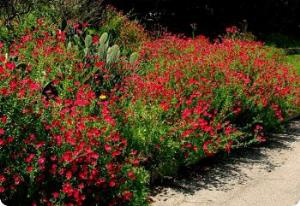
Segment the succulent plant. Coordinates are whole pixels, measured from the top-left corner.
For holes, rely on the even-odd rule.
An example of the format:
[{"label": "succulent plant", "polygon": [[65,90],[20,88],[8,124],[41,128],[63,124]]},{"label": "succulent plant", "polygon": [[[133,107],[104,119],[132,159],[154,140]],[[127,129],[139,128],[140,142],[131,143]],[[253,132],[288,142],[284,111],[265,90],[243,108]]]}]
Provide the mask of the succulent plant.
[{"label": "succulent plant", "polygon": [[91,35],[87,35],[85,38],[85,47],[87,48],[91,47],[92,43],[92,36]]},{"label": "succulent plant", "polygon": [[108,48],[107,53],[106,62],[107,64],[111,64],[117,62],[120,56],[120,50],[119,46],[115,44],[116,45],[112,45],[114,46]]},{"label": "succulent plant", "polygon": [[99,41],[97,51],[99,56],[103,59],[107,56],[106,55],[109,45],[108,36],[108,32],[107,34],[106,32],[102,34]]},{"label": "succulent plant", "polygon": [[136,52],[134,52],[130,55],[129,62],[132,66],[133,65],[135,64],[139,56],[140,55]]},{"label": "succulent plant", "polygon": [[107,42],[108,38],[108,33],[106,32],[102,34],[99,41],[100,44],[105,44]]},{"label": "succulent plant", "polygon": [[76,34],[77,35],[73,35],[75,36],[73,37],[76,45],[79,45],[80,43],[80,37]]},{"label": "succulent plant", "polygon": [[72,41],[68,42],[67,46],[67,50],[70,50],[72,47],[72,42],[70,42]]}]

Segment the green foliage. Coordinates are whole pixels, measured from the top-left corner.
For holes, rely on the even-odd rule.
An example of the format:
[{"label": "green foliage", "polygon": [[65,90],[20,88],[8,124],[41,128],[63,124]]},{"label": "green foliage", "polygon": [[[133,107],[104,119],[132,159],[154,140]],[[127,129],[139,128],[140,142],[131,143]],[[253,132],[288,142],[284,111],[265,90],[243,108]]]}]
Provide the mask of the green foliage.
[{"label": "green foliage", "polygon": [[108,48],[107,53],[106,63],[108,64],[112,64],[117,62],[119,60],[120,54],[120,50],[119,46],[115,44],[116,45],[112,45],[114,46]]},{"label": "green foliage", "polygon": [[[139,164],[140,158],[134,148],[128,147],[128,140],[123,137],[117,124],[118,108],[114,108],[114,103],[100,91],[102,95],[97,94],[93,90],[99,86],[106,87],[111,99],[117,98],[111,90],[118,88],[113,75],[121,75],[114,64],[127,64],[127,60],[121,61],[118,46],[107,47],[103,61],[99,59],[98,50],[98,43],[94,42],[92,36],[83,34],[75,36],[59,30],[56,25],[49,25],[38,19],[39,27],[29,30],[22,36],[16,37],[9,47],[1,44],[0,55],[0,76],[0,156],[1,163],[0,172],[0,198],[7,205],[17,205],[21,201],[24,205],[39,204],[46,204],[61,205],[71,203],[75,205],[104,205],[115,204],[117,200],[122,205],[146,205],[146,197],[148,190],[146,186],[149,181],[149,174]],[[108,34],[103,34],[101,43],[108,46]],[[106,82],[97,83],[95,79],[107,75]],[[107,54],[109,58],[109,64],[105,62]],[[87,82],[82,80],[91,74]],[[89,52],[84,51],[89,48]]]},{"label": "green foliage", "polygon": [[135,52],[131,54],[129,59],[129,63],[132,65],[133,65],[137,62],[139,55],[137,52]]},{"label": "green foliage", "polygon": [[146,105],[142,102],[139,101],[135,102],[130,102],[126,110],[127,122],[123,127],[123,132],[128,139],[132,147],[140,151],[144,151],[142,153],[146,168],[152,172],[152,180],[163,177],[169,175],[175,175],[179,166],[183,163],[178,160],[178,154],[180,147],[179,142],[175,139],[169,138],[172,131],[176,126],[174,125],[169,125],[165,118],[165,113],[160,106],[154,103],[151,105]]},{"label": "green foliage", "polygon": [[[6,27],[0,27],[0,148],[0,181],[0,197],[15,206],[15,200],[24,199],[24,204],[46,204],[63,205],[71,202],[77,205],[115,204],[126,205],[147,205],[147,185],[150,179],[154,180],[166,176],[175,175],[179,167],[193,164],[203,158],[209,157],[220,151],[230,152],[233,148],[264,141],[266,132],[273,132],[281,128],[282,122],[293,112],[299,111],[299,79],[292,67],[283,61],[297,62],[297,56],[285,57],[283,51],[252,41],[252,34],[240,34],[234,27],[229,29],[226,36],[222,41],[214,43],[203,37],[185,39],[173,36],[164,36],[159,39],[143,44],[148,38],[141,26],[111,8],[107,10],[100,28],[89,27],[85,24],[74,21],[65,21],[64,17],[76,15],[88,1],[71,1],[70,6],[64,1],[56,1],[52,6],[42,5],[40,11],[35,10],[23,15],[23,19],[13,21],[14,30],[10,30]],[[62,10],[54,11],[58,4],[63,4]],[[77,5],[73,11],[62,11],[71,9],[72,2]],[[41,19],[42,11],[48,11],[47,16]]]},{"label": "green foliage", "polygon": [[108,32],[111,36],[111,40],[119,45],[123,54],[127,55],[133,52],[138,50],[143,43],[150,39],[144,29],[139,23],[135,21],[129,20],[128,16],[123,14],[112,7],[107,7],[104,12],[102,17],[102,21],[101,21],[99,30],[103,32]]},{"label": "green foliage", "polygon": [[286,59],[287,63],[296,67],[298,71],[298,74],[300,74],[300,55],[289,55],[285,57],[287,58]]}]

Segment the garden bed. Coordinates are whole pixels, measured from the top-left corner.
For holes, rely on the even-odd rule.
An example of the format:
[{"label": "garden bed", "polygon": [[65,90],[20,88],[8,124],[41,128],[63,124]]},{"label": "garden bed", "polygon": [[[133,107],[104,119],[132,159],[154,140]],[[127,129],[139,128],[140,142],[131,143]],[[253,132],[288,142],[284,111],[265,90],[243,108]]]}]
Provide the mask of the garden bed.
[{"label": "garden bed", "polygon": [[114,30],[114,35],[99,29],[91,28],[85,23],[80,24],[70,21],[63,29],[46,18],[35,18],[31,16],[30,26],[24,24],[21,31],[8,41],[0,42],[0,161],[0,199],[9,205],[148,205],[147,200],[149,181],[175,175],[180,167],[192,165],[207,157],[211,157],[220,152],[230,153],[234,148],[267,141],[266,133],[274,132],[283,129],[283,122],[292,114],[299,112],[299,75],[294,67],[284,63],[281,51],[265,46],[260,42],[240,39],[238,30],[234,27],[227,29],[227,35],[215,42],[211,42],[205,37],[185,38],[166,34],[150,41],[148,36],[138,24],[128,22],[127,18],[121,18],[119,13],[113,13],[123,26],[121,30]]}]

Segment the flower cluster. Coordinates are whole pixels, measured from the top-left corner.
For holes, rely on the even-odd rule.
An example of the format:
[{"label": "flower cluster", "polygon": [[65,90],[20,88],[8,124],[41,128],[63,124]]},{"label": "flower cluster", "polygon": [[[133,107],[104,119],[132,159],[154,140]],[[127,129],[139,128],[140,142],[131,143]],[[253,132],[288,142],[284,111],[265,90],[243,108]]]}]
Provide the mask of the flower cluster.
[{"label": "flower cluster", "polygon": [[[79,81],[86,70],[101,69],[105,66],[101,61],[88,65],[80,59],[80,51],[67,47],[67,34],[57,29],[46,25],[40,22],[40,26],[33,31],[28,30],[26,34],[13,42],[7,50],[3,47],[0,56],[0,157],[1,161],[0,174],[0,199],[11,206],[21,199],[24,205],[110,205],[144,204],[147,178],[147,174],[139,165],[140,160],[138,152],[129,147],[127,142],[118,129],[112,107],[115,98],[105,99],[103,94],[98,97],[91,84]],[[55,29],[56,33],[50,32]]]},{"label": "flower cluster", "polygon": [[[212,43],[203,36],[192,39],[185,39],[172,36],[166,36],[155,41],[145,44],[140,55],[140,67],[137,72],[128,78],[126,84],[127,92],[132,99],[129,116],[135,115],[138,119],[140,104],[151,105],[151,113],[157,115],[149,119],[142,117],[147,122],[160,122],[164,127],[164,132],[160,132],[158,128],[148,128],[148,133],[161,133],[157,137],[160,141],[151,140],[154,152],[157,147],[156,143],[168,145],[172,142],[177,151],[172,158],[177,159],[180,155],[184,162],[193,162],[205,156],[211,156],[220,150],[230,152],[232,147],[245,143],[259,141],[265,141],[264,132],[273,132],[279,128],[279,124],[287,117],[299,99],[299,78],[294,69],[280,62],[276,54],[259,42],[240,40],[228,38],[223,38],[221,42]],[[236,32],[233,27],[229,32]],[[160,108],[160,112],[156,112],[158,107]],[[162,155],[158,157],[164,161]]]},{"label": "flower cluster", "polygon": [[[172,175],[179,166],[193,163],[202,158],[214,156],[219,150],[230,154],[232,149],[246,143],[261,142],[266,141],[266,133],[275,130],[299,105],[299,77],[292,68],[280,62],[277,54],[258,42],[240,40],[233,38],[225,38],[218,42],[212,43],[203,36],[192,39],[166,36],[144,44],[138,56],[135,52],[127,61],[117,45],[111,46],[108,33],[90,35],[86,24],[75,24],[62,31],[54,25],[48,26],[40,18],[35,26],[24,31],[24,35],[15,38],[11,43],[0,43],[0,199],[9,205],[15,205],[21,200],[23,205],[145,205],[149,173],[153,179],[161,175]],[[126,39],[127,31],[135,33],[135,25],[124,24],[129,28],[123,28],[122,39]],[[235,27],[227,31],[236,34]],[[139,42],[128,49],[138,48]]]}]

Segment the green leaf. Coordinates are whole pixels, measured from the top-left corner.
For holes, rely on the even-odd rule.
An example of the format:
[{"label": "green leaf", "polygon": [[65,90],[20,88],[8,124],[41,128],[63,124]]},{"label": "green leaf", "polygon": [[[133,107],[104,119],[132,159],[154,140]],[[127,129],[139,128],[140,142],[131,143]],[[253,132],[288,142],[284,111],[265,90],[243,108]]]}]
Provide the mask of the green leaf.
[{"label": "green leaf", "polygon": [[139,56],[140,55],[136,52],[134,52],[130,55],[129,62],[132,66],[133,65],[135,64]]},{"label": "green leaf", "polygon": [[92,36],[91,35],[87,35],[85,39],[85,44],[86,48],[89,48],[92,44]]}]

